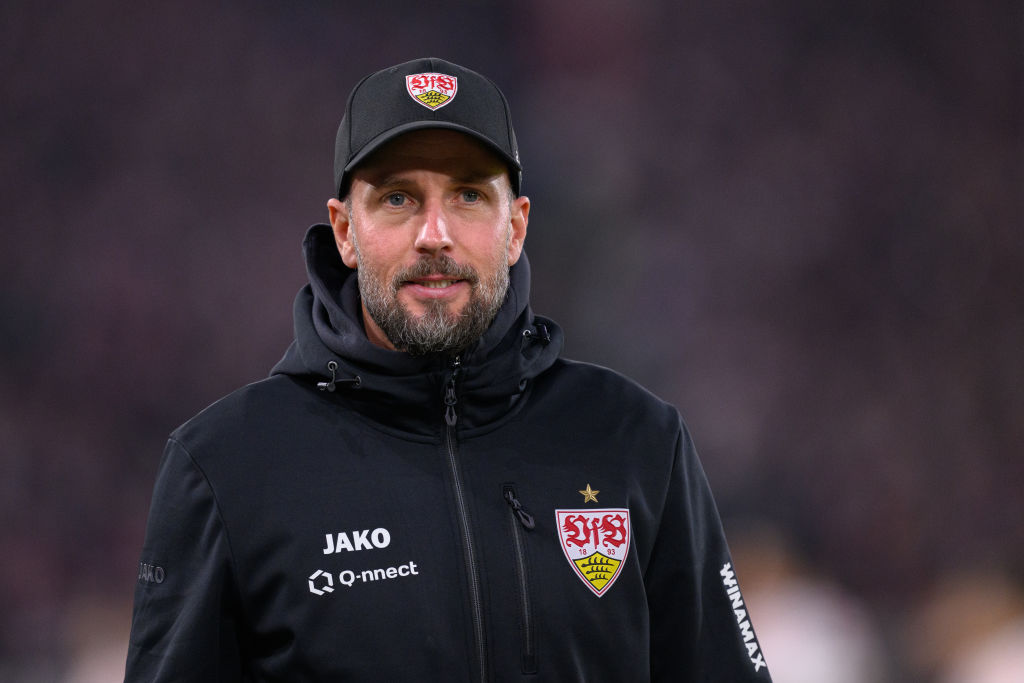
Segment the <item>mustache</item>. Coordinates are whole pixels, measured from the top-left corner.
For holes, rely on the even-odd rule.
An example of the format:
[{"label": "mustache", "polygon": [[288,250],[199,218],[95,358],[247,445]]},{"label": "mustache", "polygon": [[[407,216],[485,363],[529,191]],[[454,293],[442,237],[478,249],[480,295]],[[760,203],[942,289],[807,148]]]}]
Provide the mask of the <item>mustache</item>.
[{"label": "mustache", "polygon": [[479,280],[479,275],[471,266],[460,264],[451,257],[445,254],[439,254],[435,256],[423,256],[413,265],[396,273],[393,279],[392,286],[396,290],[405,282],[433,275],[441,275],[447,278],[467,281],[472,285],[476,285]]}]

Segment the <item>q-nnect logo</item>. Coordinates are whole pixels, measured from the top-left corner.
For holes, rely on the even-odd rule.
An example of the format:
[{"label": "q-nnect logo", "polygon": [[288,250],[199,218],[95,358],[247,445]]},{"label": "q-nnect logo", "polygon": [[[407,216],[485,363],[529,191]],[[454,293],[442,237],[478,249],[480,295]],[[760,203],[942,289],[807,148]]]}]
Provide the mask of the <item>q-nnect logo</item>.
[{"label": "q-nnect logo", "polygon": [[[338,584],[347,588],[352,588],[358,584],[370,584],[382,581],[414,577],[420,574],[418,564],[412,560],[401,565],[358,570],[344,569],[337,573]],[[308,577],[309,590],[313,595],[322,596],[335,591],[335,575],[322,569],[318,569]]]},{"label": "q-nnect logo", "polygon": [[322,570],[318,570],[309,577],[308,582],[310,592],[316,595],[323,595],[334,591],[334,586],[333,576],[329,573]]}]

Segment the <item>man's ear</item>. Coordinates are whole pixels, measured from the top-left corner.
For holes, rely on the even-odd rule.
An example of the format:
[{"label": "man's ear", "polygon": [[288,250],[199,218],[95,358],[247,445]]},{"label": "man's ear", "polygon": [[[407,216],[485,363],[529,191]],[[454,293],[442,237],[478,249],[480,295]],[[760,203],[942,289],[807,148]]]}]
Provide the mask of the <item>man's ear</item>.
[{"label": "man's ear", "polygon": [[331,198],[327,203],[331,225],[337,247],[343,263],[350,268],[357,269],[358,262],[351,232],[352,225],[350,213],[346,204],[336,198]]},{"label": "man's ear", "polygon": [[517,262],[522,252],[526,236],[530,206],[530,199],[525,196],[519,196],[512,202],[510,216],[510,236],[508,244],[508,262],[510,266]]}]

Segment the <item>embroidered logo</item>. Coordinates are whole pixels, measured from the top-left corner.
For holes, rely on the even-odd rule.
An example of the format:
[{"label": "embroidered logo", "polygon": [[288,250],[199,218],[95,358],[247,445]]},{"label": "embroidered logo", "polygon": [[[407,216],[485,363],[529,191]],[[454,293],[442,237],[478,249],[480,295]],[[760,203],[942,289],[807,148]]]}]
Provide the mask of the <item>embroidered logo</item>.
[{"label": "embroidered logo", "polygon": [[432,110],[436,110],[450,103],[457,94],[457,77],[439,73],[421,73],[406,76],[407,91],[412,98],[424,106]]},{"label": "embroidered logo", "polygon": [[584,503],[591,502],[591,501],[596,503],[599,502],[596,496],[601,490],[593,490],[588,482],[586,489],[581,490],[577,491],[584,496]]},{"label": "embroidered logo", "polygon": [[166,573],[163,567],[148,563],[140,562],[139,567],[138,580],[143,583],[158,584],[163,583],[166,577]]},{"label": "embroidered logo", "polygon": [[594,594],[600,597],[609,589],[621,573],[622,566],[627,556],[630,542],[629,510],[624,508],[608,508],[604,509],[556,510],[556,523],[563,552],[577,575]]}]

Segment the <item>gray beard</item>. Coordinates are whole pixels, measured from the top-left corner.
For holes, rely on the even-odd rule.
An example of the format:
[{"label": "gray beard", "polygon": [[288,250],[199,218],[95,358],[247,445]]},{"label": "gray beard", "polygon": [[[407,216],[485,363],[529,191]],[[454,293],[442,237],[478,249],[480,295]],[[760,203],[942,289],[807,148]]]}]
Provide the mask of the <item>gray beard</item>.
[{"label": "gray beard", "polygon": [[[504,302],[509,284],[509,271],[507,267],[497,269],[493,278],[483,281],[472,267],[457,264],[450,256],[443,254],[432,258],[424,257],[413,266],[398,273],[390,283],[384,283],[376,273],[364,266],[362,256],[356,243],[356,254],[359,265],[357,275],[362,302],[370,316],[397,350],[413,355],[440,354],[455,355],[463,352],[476,343],[486,331]],[[447,303],[439,301],[429,302],[424,313],[416,318],[397,298],[402,282],[436,273],[467,281],[471,288],[470,298],[460,313],[449,312]]]}]

